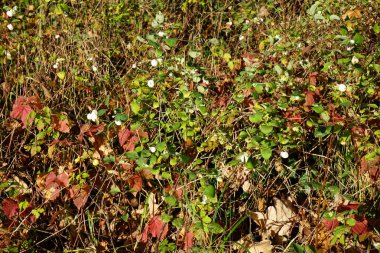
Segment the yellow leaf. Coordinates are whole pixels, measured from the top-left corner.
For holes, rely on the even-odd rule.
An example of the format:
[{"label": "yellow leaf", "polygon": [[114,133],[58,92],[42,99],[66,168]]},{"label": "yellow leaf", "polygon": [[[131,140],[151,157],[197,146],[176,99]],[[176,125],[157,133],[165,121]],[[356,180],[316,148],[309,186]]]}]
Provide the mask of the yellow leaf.
[{"label": "yellow leaf", "polygon": [[358,19],[362,18],[362,13],[361,15],[362,10],[360,8],[356,8],[353,10],[349,10],[341,16],[344,21],[347,17],[351,19],[352,18],[358,18]]}]

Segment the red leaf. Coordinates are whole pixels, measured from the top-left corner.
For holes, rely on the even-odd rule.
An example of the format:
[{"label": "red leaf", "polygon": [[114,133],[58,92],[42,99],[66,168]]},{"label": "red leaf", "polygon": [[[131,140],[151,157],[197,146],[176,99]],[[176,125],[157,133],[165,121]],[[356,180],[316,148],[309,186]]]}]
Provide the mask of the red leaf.
[{"label": "red leaf", "polygon": [[18,96],[20,97],[17,97],[13,105],[12,111],[10,115],[13,118],[21,120],[23,124],[23,128],[26,128],[28,124],[29,124],[34,120],[30,118],[28,120],[28,117],[32,111],[32,108],[28,105],[27,100],[28,99],[22,96]]},{"label": "red leaf", "polygon": [[360,216],[355,216],[356,223],[355,224],[351,229],[354,234],[359,235],[367,234],[368,232],[368,221],[364,218]]},{"label": "red leaf", "polygon": [[314,92],[307,92],[305,98],[305,104],[303,105],[307,106],[311,106],[315,103],[314,96]]},{"label": "red leaf", "polygon": [[16,215],[19,206],[17,202],[16,201],[9,198],[8,198],[4,200],[2,204],[2,208],[5,214],[9,219]]},{"label": "red leaf", "polygon": [[[119,143],[123,148],[124,150],[129,151],[134,151],[135,147],[135,142],[136,144],[139,140],[138,136],[136,136],[134,131],[130,131],[130,130],[125,128],[125,129],[120,130],[118,134],[119,142]],[[141,132],[141,134],[145,134],[145,132]]]},{"label": "red leaf", "polygon": [[46,176],[45,183],[46,188],[49,188],[54,185],[56,178],[56,174],[53,172],[51,172]]},{"label": "red leaf", "polygon": [[290,109],[289,107],[285,113],[285,117],[292,122],[296,122],[300,123],[302,122],[302,118],[299,111],[298,112],[298,108],[294,107],[290,107]]},{"label": "red leaf", "polygon": [[154,216],[147,226],[146,225],[142,234],[142,236],[141,241],[145,243],[147,241],[149,233],[153,238],[155,238],[159,237],[160,238],[158,239],[162,241],[166,236],[168,232],[168,224],[162,222],[159,216]]},{"label": "red leaf", "polygon": [[65,187],[69,186],[69,177],[67,173],[65,172],[64,172],[60,174],[56,177],[56,181],[60,186]]},{"label": "red leaf", "polygon": [[70,132],[70,128],[68,124],[69,123],[67,118],[63,120],[60,120],[58,116],[53,116],[52,123],[54,129],[63,133],[68,133]]},{"label": "red leaf", "polygon": [[90,193],[91,188],[87,185],[84,185],[81,187],[77,185],[70,189],[70,196],[73,200],[74,205],[79,209],[83,207],[86,203]]},{"label": "red leaf", "polygon": [[337,211],[340,212],[354,210],[358,210],[358,208],[362,205],[359,203],[348,203],[350,204],[343,205],[343,204],[338,206]]},{"label": "red leaf", "polygon": [[192,247],[193,243],[194,234],[191,232],[187,232],[184,239],[184,248],[185,252],[190,252],[190,248]]},{"label": "red leaf", "polygon": [[128,179],[129,184],[131,189],[133,189],[137,192],[141,191],[142,187],[142,178],[139,176],[135,175]]},{"label": "red leaf", "polygon": [[339,221],[336,219],[334,219],[330,220],[324,219],[322,222],[325,226],[328,231],[332,231],[334,229],[339,225]]},{"label": "red leaf", "polygon": [[310,84],[314,85],[315,86],[317,81],[317,77],[318,73],[317,72],[313,72],[309,74],[309,80]]}]

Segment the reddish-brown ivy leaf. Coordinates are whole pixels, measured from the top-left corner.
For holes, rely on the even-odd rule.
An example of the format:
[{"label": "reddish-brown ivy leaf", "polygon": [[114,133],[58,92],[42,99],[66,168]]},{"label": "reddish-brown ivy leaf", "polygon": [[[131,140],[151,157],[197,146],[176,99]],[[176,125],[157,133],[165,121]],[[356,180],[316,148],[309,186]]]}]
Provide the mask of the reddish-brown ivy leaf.
[{"label": "reddish-brown ivy leaf", "polygon": [[307,92],[305,98],[305,103],[304,105],[308,107],[311,106],[315,103],[314,96],[314,92]]},{"label": "reddish-brown ivy leaf", "polygon": [[354,210],[358,210],[358,208],[363,204],[357,203],[351,203],[347,204],[343,205],[343,204],[338,206],[337,211],[340,212]]},{"label": "reddish-brown ivy leaf", "polygon": [[184,238],[184,248],[185,252],[190,252],[190,249],[193,245],[194,234],[191,232],[187,232]]},{"label": "reddish-brown ivy leaf", "polygon": [[49,188],[55,183],[56,178],[56,174],[54,172],[50,172],[46,177],[45,181],[45,185],[48,189]]},{"label": "reddish-brown ivy leaf", "polygon": [[[126,129],[121,129],[118,134],[119,143],[123,148],[126,151],[134,151],[135,147],[135,143],[139,140],[138,136],[136,136],[134,131],[130,131],[129,129],[125,128]],[[140,132],[143,133],[145,132]]]},{"label": "reddish-brown ivy leaf", "polygon": [[292,122],[296,122],[300,123],[302,122],[302,118],[299,111],[298,112],[298,108],[294,107],[290,107],[290,109],[289,107],[285,113],[285,117]]},{"label": "reddish-brown ivy leaf", "polygon": [[133,189],[137,192],[141,191],[142,187],[142,178],[140,176],[136,175],[128,179],[129,184],[131,189]]},{"label": "reddish-brown ivy leaf", "polygon": [[154,237],[159,237],[160,240],[163,240],[165,237],[168,231],[168,224],[162,222],[159,216],[156,216],[150,221],[149,226],[149,231],[153,238]]},{"label": "reddish-brown ivy leaf", "polygon": [[334,229],[339,225],[339,221],[336,219],[334,219],[330,220],[324,219],[322,222],[325,226],[328,231],[332,231]]},{"label": "reddish-brown ivy leaf", "polygon": [[318,73],[317,72],[313,72],[309,74],[309,83],[315,86],[316,86],[317,82],[317,77]]},{"label": "reddish-brown ivy leaf", "polygon": [[69,133],[70,131],[69,123],[67,118],[63,120],[60,120],[58,116],[54,115],[52,119],[52,124],[54,129],[63,133]]},{"label": "reddish-brown ivy leaf", "polygon": [[20,96],[18,97],[17,97],[13,105],[12,111],[10,115],[13,118],[21,120],[23,124],[23,128],[26,128],[28,124],[29,124],[34,120],[28,117],[32,111],[32,110],[31,106],[27,104],[27,98],[23,97],[24,96]]},{"label": "reddish-brown ivy leaf", "polygon": [[69,177],[67,173],[65,172],[64,172],[60,174],[56,177],[56,181],[60,186],[65,187],[69,186]]},{"label": "reddish-brown ivy leaf", "polygon": [[5,214],[9,219],[16,215],[17,213],[18,207],[19,207],[18,203],[15,200],[8,198],[3,201],[2,206],[3,211]]},{"label": "reddish-brown ivy leaf", "polygon": [[73,200],[74,205],[79,209],[83,207],[86,203],[90,193],[90,187],[86,184],[81,187],[77,185],[73,186],[70,190],[70,196]]},{"label": "reddish-brown ivy leaf", "polygon": [[159,216],[154,216],[150,222],[146,225],[142,234],[142,236],[141,241],[145,243],[147,241],[149,233],[153,238],[155,238],[159,237],[159,240],[163,241],[162,240],[166,237],[168,230],[168,224],[162,222]]},{"label": "reddish-brown ivy leaf", "polygon": [[356,221],[355,225],[351,228],[353,234],[359,235],[363,235],[368,233],[368,221],[364,218],[360,216],[355,215],[355,217],[354,217]]}]

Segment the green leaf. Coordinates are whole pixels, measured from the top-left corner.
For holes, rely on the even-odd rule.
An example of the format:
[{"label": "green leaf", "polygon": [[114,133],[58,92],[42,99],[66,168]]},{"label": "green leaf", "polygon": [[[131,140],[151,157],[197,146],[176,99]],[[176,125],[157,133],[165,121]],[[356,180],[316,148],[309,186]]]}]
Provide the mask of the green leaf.
[{"label": "green leaf", "polygon": [[170,47],[174,47],[176,45],[177,41],[177,39],[175,38],[166,38],[168,39],[164,39],[165,43]]},{"label": "green leaf", "polygon": [[130,103],[131,109],[135,114],[138,114],[140,110],[140,106],[138,102],[134,100],[135,101],[133,101]]},{"label": "green leaf", "polygon": [[121,216],[121,217],[124,222],[127,222],[129,218],[129,214],[127,213]]},{"label": "green leaf", "polygon": [[373,27],[373,31],[377,34],[380,33],[380,25],[379,24],[375,24]]},{"label": "green leaf", "polygon": [[205,216],[202,218],[202,222],[208,224],[212,222],[212,220],[209,216]]},{"label": "green leaf", "polygon": [[112,185],[110,191],[110,192],[112,195],[116,195],[116,194],[121,192],[120,188],[116,185]]},{"label": "green leaf", "polygon": [[304,248],[300,245],[296,243],[292,243],[294,244],[292,245],[295,252],[298,253],[305,253],[305,252]]},{"label": "green leaf", "polygon": [[102,109],[100,110],[99,110],[97,114],[99,118],[100,117],[102,116],[106,113],[107,109]]},{"label": "green leaf", "polygon": [[316,10],[320,3],[321,2],[317,1],[309,8],[311,9],[307,10],[307,13],[312,16],[315,14]]},{"label": "green leaf", "polygon": [[183,226],[184,222],[185,221],[181,218],[177,218],[172,221],[172,225],[176,227],[177,228],[181,228]]},{"label": "green leaf", "polygon": [[274,68],[274,70],[278,73],[276,74],[281,75],[283,71],[281,67],[279,65],[275,65]]},{"label": "green leaf", "polygon": [[346,224],[351,227],[355,226],[356,222],[357,221],[353,218],[350,218],[346,220]]},{"label": "green leaf", "polygon": [[109,157],[104,157],[103,161],[107,163],[115,163],[116,159],[115,156],[107,156]]},{"label": "green leaf", "polygon": [[260,152],[262,156],[265,160],[269,160],[272,155],[272,150],[269,148],[263,148],[259,150],[261,151]]},{"label": "green leaf", "polygon": [[262,132],[266,135],[270,134],[273,130],[273,127],[271,126],[262,124],[261,126],[260,124],[260,128],[259,126],[261,132]]},{"label": "green leaf", "polygon": [[364,42],[364,38],[361,34],[357,33],[356,33],[353,38],[356,44],[360,45]]},{"label": "green leaf", "polygon": [[58,72],[57,75],[60,80],[63,80],[65,78],[66,74],[65,72],[61,71],[62,72]]},{"label": "green leaf", "polygon": [[175,197],[170,195],[166,197],[165,196],[165,201],[168,205],[172,206],[176,206],[177,202]]},{"label": "green leaf", "polygon": [[190,57],[194,58],[194,59],[200,56],[202,54],[199,52],[193,51],[189,51],[189,53],[188,53]]},{"label": "green leaf", "polygon": [[218,234],[224,232],[224,228],[222,226],[217,223],[213,222],[213,223],[208,224],[207,228],[208,228],[210,232],[214,234]]},{"label": "green leaf", "polygon": [[249,116],[249,120],[253,123],[259,123],[261,122],[264,115],[262,112],[256,112],[258,113]]},{"label": "green leaf", "polygon": [[214,186],[210,185],[206,186],[206,187],[204,191],[204,195],[210,198],[214,198],[215,194],[215,190]]},{"label": "green leaf", "polygon": [[320,126],[316,128],[315,128],[314,132],[314,136],[317,138],[322,138],[328,135],[331,131],[332,127],[330,126]]}]

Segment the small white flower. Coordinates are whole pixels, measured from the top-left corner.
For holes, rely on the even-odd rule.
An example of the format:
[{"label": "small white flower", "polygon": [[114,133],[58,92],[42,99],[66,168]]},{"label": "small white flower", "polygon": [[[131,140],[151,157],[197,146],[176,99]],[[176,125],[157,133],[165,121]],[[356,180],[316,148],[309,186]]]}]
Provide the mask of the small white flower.
[{"label": "small white flower", "polygon": [[160,37],[166,36],[165,35],[165,33],[161,31],[160,32],[159,31],[157,35]]},{"label": "small white flower", "polygon": [[97,110],[93,110],[91,113],[87,114],[87,119],[92,121],[95,122],[98,118],[98,114]]},{"label": "small white flower", "polygon": [[265,20],[262,18],[260,18],[260,22],[263,22]]},{"label": "small white flower", "polygon": [[123,123],[119,120],[115,120],[115,124],[118,126],[119,126]]},{"label": "small white flower", "polygon": [[156,59],[152,59],[154,60],[151,60],[151,66],[156,67],[158,65],[158,61]]},{"label": "small white flower", "polygon": [[229,27],[232,26],[233,23],[230,21],[225,24]]},{"label": "small white flower", "polygon": [[203,195],[202,202],[201,203],[205,205],[206,203],[207,205],[207,199],[208,199],[206,195]]},{"label": "small white flower", "polygon": [[53,66],[54,69],[57,69],[58,67],[58,62],[56,62]]},{"label": "small white flower", "polygon": [[91,58],[88,58],[88,61],[93,61],[93,57],[89,57]]},{"label": "small white flower", "polygon": [[156,152],[156,148],[154,146],[150,146],[152,147],[149,147],[149,149],[152,153]]},{"label": "small white flower", "polygon": [[155,84],[154,85],[154,80],[151,79],[147,81],[149,82],[147,83],[148,87],[153,88]]},{"label": "small white flower", "polygon": [[12,24],[8,24],[7,27],[11,32],[14,28]]},{"label": "small white flower", "polygon": [[58,33],[56,36],[55,34],[55,39],[59,39],[60,37],[60,35]]},{"label": "small white flower", "polygon": [[245,21],[245,24],[249,24],[250,22],[247,18]]},{"label": "small white flower", "polygon": [[248,161],[248,157],[247,153],[244,153],[242,154],[237,158],[243,163],[246,163]]},{"label": "small white flower", "polygon": [[169,75],[169,77],[172,77],[173,75],[174,74],[170,72]]},{"label": "small white flower", "polygon": [[240,36],[239,37],[240,42],[241,41],[244,40],[245,37],[242,35]]},{"label": "small white flower", "polygon": [[281,157],[285,159],[289,157],[289,153],[286,151],[282,151],[280,154]]},{"label": "small white flower", "polygon": [[9,51],[6,51],[5,54],[7,59],[10,60],[12,59],[11,54]]},{"label": "small white flower", "polygon": [[351,51],[352,49],[352,47],[347,47],[347,49],[346,47],[347,51]]},{"label": "small white flower", "polygon": [[92,69],[95,73],[97,70],[98,70],[96,66],[94,65],[93,64]]},{"label": "small white flower", "polygon": [[355,41],[351,39],[350,42],[352,44],[356,43],[355,42]]},{"label": "small white flower", "polygon": [[342,92],[345,92],[347,88],[345,84],[338,84],[338,90]]},{"label": "small white flower", "polygon": [[6,14],[8,17],[12,17],[15,13],[14,9],[10,9],[12,10],[8,10],[6,13]]},{"label": "small white flower", "polygon": [[351,61],[353,65],[354,64],[356,64],[360,61],[359,60],[356,56],[353,56]]},{"label": "small white flower", "polygon": [[137,67],[136,63],[132,64],[132,67],[133,69]]}]

